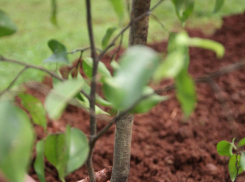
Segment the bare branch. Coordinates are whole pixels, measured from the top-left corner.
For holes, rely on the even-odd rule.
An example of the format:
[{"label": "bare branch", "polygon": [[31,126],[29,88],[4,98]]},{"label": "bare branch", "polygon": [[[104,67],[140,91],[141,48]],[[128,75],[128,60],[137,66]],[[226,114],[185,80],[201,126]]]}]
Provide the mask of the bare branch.
[{"label": "bare branch", "polygon": [[[94,40],[92,23],[91,8],[91,2],[90,0],[86,0],[86,4],[87,20],[87,24],[89,35],[90,44],[91,48],[91,52],[93,61],[92,78],[91,84],[90,99],[90,135],[96,135],[97,131],[97,127],[95,113],[95,103],[96,83],[96,76],[98,64],[97,57],[97,55]],[[86,163],[87,168],[89,175],[90,181],[92,182],[96,182],[95,174],[94,171],[92,163],[92,157],[94,145],[91,145],[91,137],[90,140],[90,149],[88,157]]]},{"label": "bare branch", "polygon": [[153,10],[161,4],[164,0],[160,0],[159,2],[148,11],[142,14],[136,18],[131,21],[130,22],[126,27],[121,30],[118,34],[111,42],[100,54],[98,57],[98,60],[100,60],[110,47],[114,45],[116,41],[131,25],[132,27],[132,24],[140,20],[146,16],[149,16]]},{"label": "bare branch", "polygon": [[161,27],[169,34],[170,34],[170,32],[159,19],[157,16],[151,13],[151,17],[159,24],[160,24]]},{"label": "bare branch", "polygon": [[6,58],[0,55],[0,61],[13,63],[16,64],[21,65],[26,67],[31,68],[45,72],[51,76],[59,80],[63,81],[64,79],[60,77],[60,76],[55,73],[44,68],[45,67],[37,66],[33,65],[18,61]]},{"label": "bare branch", "polygon": [[227,120],[231,127],[232,136],[236,138],[237,138],[237,132],[236,132],[237,130],[235,125],[234,124],[234,117],[231,109],[227,101],[223,96],[222,94],[222,90],[216,82],[212,79],[210,79],[209,82],[208,82],[215,93],[220,102],[220,106],[221,105],[224,112],[226,116]]},{"label": "bare branch", "polygon": [[[127,113],[132,109],[141,101],[155,94],[162,94],[170,91],[174,89],[175,89],[174,83],[169,85],[163,88],[156,90],[154,91],[156,92],[146,95],[144,95],[128,108],[117,116],[112,119],[101,131],[99,131],[97,135],[92,138],[92,143],[95,143],[111,126],[118,121],[121,117]],[[243,60],[238,62],[237,62],[224,67],[205,76],[196,78],[194,81],[195,81],[195,83],[209,82],[210,80],[231,72],[241,68],[244,66],[245,66],[245,60]]]},{"label": "bare branch", "polygon": [[9,90],[14,84],[17,80],[22,74],[22,73],[28,69],[27,65],[26,67],[23,68],[16,76],[12,81],[7,88],[0,92],[0,98],[5,92],[9,91]]},{"label": "bare branch", "polygon": [[[73,54],[77,52],[83,52],[87,50],[91,49],[91,47],[85,47],[87,48],[80,49],[76,49],[72,51],[66,53],[69,54]],[[97,51],[102,52],[102,50],[98,48],[96,48]]]}]

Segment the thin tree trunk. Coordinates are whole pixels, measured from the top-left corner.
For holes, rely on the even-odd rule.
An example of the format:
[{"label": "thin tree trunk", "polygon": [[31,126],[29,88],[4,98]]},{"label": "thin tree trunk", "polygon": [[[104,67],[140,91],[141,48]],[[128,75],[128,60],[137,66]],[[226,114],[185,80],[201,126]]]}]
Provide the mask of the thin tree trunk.
[{"label": "thin tree trunk", "polygon": [[[134,118],[133,114],[128,113],[118,121],[116,123],[115,138],[114,151],[113,166],[112,173],[111,182],[127,182],[128,177],[130,169],[131,144],[132,132]],[[145,17],[138,21],[133,24],[130,29],[129,46],[140,44],[146,45],[147,41],[148,29],[149,16],[145,16]],[[151,0],[132,0],[132,5],[131,18],[132,20],[137,17],[146,12],[149,11],[150,5]]]}]

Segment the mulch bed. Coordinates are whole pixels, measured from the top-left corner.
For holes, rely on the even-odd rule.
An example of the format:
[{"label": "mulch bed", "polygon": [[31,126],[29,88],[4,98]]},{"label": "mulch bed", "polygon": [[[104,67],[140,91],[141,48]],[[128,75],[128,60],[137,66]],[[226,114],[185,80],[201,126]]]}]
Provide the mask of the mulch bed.
[{"label": "mulch bed", "polygon": [[[146,114],[139,114],[135,116],[132,141],[131,160],[131,168],[129,178],[129,182],[207,182],[229,182],[228,165],[228,158],[218,155],[216,151],[216,146],[219,141],[224,140],[231,141],[233,137],[237,136],[237,141],[245,136],[245,68],[215,79],[221,90],[220,94],[215,93],[208,83],[203,83],[197,84],[198,102],[195,111],[187,121],[183,121],[180,107],[174,95],[174,91],[170,93],[171,99],[158,105]],[[191,37],[200,37],[212,39],[221,43],[225,46],[226,50],[225,56],[221,59],[217,59],[214,52],[197,48],[191,48],[190,53],[191,59],[189,71],[193,77],[198,77],[216,70],[224,66],[238,61],[245,58],[245,14],[242,14],[224,18],[224,23],[221,29],[217,30],[212,36],[207,37],[197,30],[190,30],[189,33]],[[59,121],[49,121],[48,126],[48,132],[63,131],[67,123],[80,129],[87,134],[89,134],[89,116],[83,110],[69,106]],[[94,154],[94,166],[96,172],[112,165],[113,158],[114,126],[96,143]],[[85,166],[83,167],[71,174],[66,178],[67,182],[74,182],[83,179],[88,175]],[[59,181],[55,169],[47,163],[46,178],[47,182],[54,182]],[[161,42],[150,46],[159,52],[166,51],[167,42]],[[43,101],[45,96],[36,90],[29,89],[29,92]],[[44,137],[44,133],[40,127],[35,126],[37,133],[37,138],[40,139]],[[106,121],[98,121],[98,131],[106,125]],[[245,178],[244,173],[238,177],[237,182],[244,182]],[[226,101],[223,105],[218,98],[221,94]],[[32,168],[30,171],[32,177],[37,180],[37,177]],[[103,60],[108,66],[109,57],[105,56]],[[163,81],[162,86],[167,85]]]}]

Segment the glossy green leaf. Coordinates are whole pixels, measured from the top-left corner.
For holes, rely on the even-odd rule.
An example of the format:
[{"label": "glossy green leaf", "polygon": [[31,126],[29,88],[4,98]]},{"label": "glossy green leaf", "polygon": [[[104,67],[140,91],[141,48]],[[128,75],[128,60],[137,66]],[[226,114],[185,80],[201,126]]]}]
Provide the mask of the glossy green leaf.
[{"label": "glossy green leaf", "polygon": [[194,0],[172,0],[172,1],[174,4],[176,13],[178,17],[182,24],[186,23],[185,22],[189,17],[192,13],[194,8]]},{"label": "glossy green leaf", "polygon": [[[77,96],[78,101],[82,108],[86,108],[89,112],[90,105],[89,100],[81,93],[80,92]],[[103,114],[110,115],[110,114],[104,111],[99,107],[96,105],[95,108],[95,114]]]},{"label": "glossy green leaf", "polygon": [[57,4],[56,0],[51,0],[51,12],[50,21],[53,25],[57,25]]},{"label": "glossy green leaf", "polygon": [[67,51],[65,46],[56,40],[52,39],[50,41],[49,39],[48,45],[51,50],[52,50],[53,54],[54,55],[52,55],[48,58],[43,61],[43,63],[54,63],[69,64],[69,63],[67,55]]},{"label": "glossy green leaf", "polygon": [[[159,103],[168,99],[168,96],[162,96],[155,94],[143,100],[136,105],[136,107],[135,107],[129,112],[134,113],[144,113],[149,111],[150,110]],[[143,93],[143,95],[147,95],[152,93],[155,91],[150,87],[145,87]]]},{"label": "glossy green leaf", "polygon": [[231,157],[233,154],[231,150],[230,151],[231,144],[230,142],[224,141],[220,141],[217,145],[217,152],[220,154],[218,155]]},{"label": "glossy green leaf", "polygon": [[238,147],[240,147],[245,145],[245,138],[244,138],[242,139],[238,142],[237,148]]},{"label": "glossy green leaf", "polygon": [[[104,106],[111,106],[112,104],[101,97],[97,94],[96,93],[95,98],[96,103]],[[83,87],[83,91],[87,94],[89,95],[90,93],[91,88],[90,87],[83,78],[81,74],[78,74],[77,78],[81,80],[83,83],[84,81]],[[82,98],[86,97],[82,95],[84,94],[80,94],[79,92],[78,97],[81,96],[83,96],[78,100],[84,101],[84,99]]]},{"label": "glossy green leaf", "polygon": [[58,119],[62,113],[70,99],[71,99],[79,93],[82,88],[83,84],[80,79],[70,79],[72,80],[67,80],[61,83],[57,84],[55,88],[51,90],[47,97],[46,98],[45,103],[45,107],[48,114],[51,119]]},{"label": "glossy green leaf", "polygon": [[5,36],[7,36],[12,34],[16,32],[17,31],[17,27],[16,26],[6,14],[1,10],[0,11],[0,37]]},{"label": "glossy green leaf", "polygon": [[110,64],[114,71],[115,71],[120,68],[119,64],[113,59]]},{"label": "glossy green leaf", "polygon": [[[84,58],[82,64],[84,73],[85,73],[87,77],[91,78],[92,76],[93,61],[92,58],[87,57],[89,58]],[[98,69],[97,74],[103,78],[106,77],[111,77],[111,75],[109,71],[106,67],[103,62],[100,61],[98,65]]]},{"label": "glossy green leaf", "polygon": [[36,145],[36,158],[34,164],[34,169],[38,177],[41,182],[46,182],[45,178],[45,174],[44,167],[45,169],[44,160],[44,144],[43,140],[40,140]]},{"label": "glossy green leaf", "polygon": [[186,44],[181,43],[181,40],[179,38],[180,36],[189,38],[188,37],[188,34],[185,32],[177,33],[171,32],[169,36],[168,47],[168,52],[169,56],[170,54],[175,52],[179,54],[182,54],[182,58],[184,62],[184,64],[182,66],[183,69],[187,71],[188,70],[189,62],[189,49],[187,44],[185,43]]},{"label": "glossy green leaf", "polygon": [[50,135],[45,139],[44,150],[44,154],[47,159],[51,164],[55,166],[59,174],[59,179],[63,180],[65,176],[82,166],[86,160],[88,155],[89,149],[89,147],[87,139],[83,132],[78,129],[74,128],[70,128],[70,126],[68,126],[65,133],[62,133],[54,135]]},{"label": "glossy green leaf", "polygon": [[66,174],[68,174],[72,172],[82,166],[85,162],[87,158],[89,151],[89,147],[87,139],[83,132],[76,128],[72,128],[71,130],[70,137],[69,156],[67,165]]},{"label": "glossy green leaf", "polygon": [[167,57],[159,66],[154,74],[154,80],[157,82],[164,78],[173,78],[177,76],[183,67],[184,66],[185,56],[182,52],[183,51],[172,51]]},{"label": "glossy green leaf", "polygon": [[129,48],[121,58],[120,63],[120,68],[115,73],[114,77],[110,78],[106,78],[103,86],[103,90],[106,98],[109,102],[111,102],[114,108],[120,110],[126,109],[128,107],[141,97],[144,88],[156,69],[160,61],[158,54],[152,49],[145,46],[141,46],[137,45],[139,46],[134,46]]},{"label": "glossy green leaf", "polygon": [[0,102],[0,170],[7,179],[12,182],[25,182],[25,176],[27,172],[32,151],[32,148],[34,140],[34,135],[32,127],[29,119],[26,113],[21,109],[13,105],[8,102]]},{"label": "glossy green leaf", "polygon": [[182,70],[180,74],[175,78],[176,94],[177,98],[180,103],[182,109],[186,117],[187,117],[194,111],[196,102],[196,95],[195,84],[193,80],[185,70]]},{"label": "glossy green leaf", "polygon": [[241,153],[240,165],[243,171],[245,170],[245,152],[244,151],[242,152]]},{"label": "glossy green leaf", "polygon": [[113,7],[120,21],[123,19],[124,15],[124,5],[122,0],[108,0],[112,3],[111,4]]},{"label": "glossy green leaf", "polygon": [[66,142],[66,137],[64,133],[60,134],[50,135],[45,138],[44,149],[44,154],[47,160],[57,169],[59,176],[60,179],[63,180],[65,176],[66,165],[68,160],[68,154],[69,150],[67,149]]},{"label": "glossy green leaf", "polygon": [[45,110],[43,106],[43,105],[40,100],[33,96],[29,94],[25,94],[21,93],[19,96],[25,109],[27,109],[31,115],[32,119],[32,121],[36,124],[40,125],[41,126],[46,130],[47,125],[46,114]]},{"label": "glossy green leaf", "polygon": [[238,170],[237,167],[238,165],[239,167],[241,156],[236,154],[232,156],[230,157],[232,158],[230,158],[228,166],[230,177],[232,181],[233,182],[234,182],[238,174],[239,175],[242,171],[243,173],[243,169],[240,167]]},{"label": "glossy green leaf", "polygon": [[114,32],[117,28],[115,27],[110,27],[112,28],[108,28],[104,37],[103,38],[102,43],[102,47],[104,50],[107,46],[110,39]]},{"label": "glossy green leaf", "polygon": [[218,12],[222,7],[224,3],[224,0],[216,0],[215,4],[214,13]]},{"label": "glossy green leaf", "polygon": [[198,47],[211,50],[214,51],[219,58],[223,57],[225,50],[223,45],[215,41],[206,39],[198,38],[190,38],[187,33],[183,32],[181,33],[179,33],[176,38],[176,41],[178,45],[183,45],[195,47]]}]

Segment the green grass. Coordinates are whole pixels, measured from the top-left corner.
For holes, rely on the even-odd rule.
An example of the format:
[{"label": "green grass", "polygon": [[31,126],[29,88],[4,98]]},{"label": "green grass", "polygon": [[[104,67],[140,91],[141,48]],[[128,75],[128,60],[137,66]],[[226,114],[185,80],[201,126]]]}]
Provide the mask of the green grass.
[{"label": "green grass", "polygon": [[[51,52],[48,48],[47,44],[48,40],[54,38],[61,42],[66,46],[68,51],[88,46],[89,44],[86,21],[85,1],[77,0],[58,0],[58,27],[53,26],[49,21],[50,15],[50,0],[27,0],[23,1],[15,0],[1,0],[0,5],[1,9],[8,13],[9,17],[14,21],[18,28],[18,32],[11,36],[5,37],[0,39],[0,52],[3,56],[25,62],[31,64],[42,65],[42,61],[51,55]],[[195,9],[194,13],[186,23],[187,27],[203,29],[207,33],[211,32],[221,26],[222,21],[221,17],[232,14],[243,12],[245,7],[245,0],[226,0],[225,4],[219,13],[215,14],[212,13],[214,6],[214,0],[196,0]],[[101,41],[108,27],[115,26],[119,28],[117,32],[128,23],[128,17],[126,13],[124,24],[119,26],[117,17],[107,0],[92,0],[93,10],[92,8],[95,40],[97,46],[101,48]],[[175,14],[173,6],[170,0],[166,0],[153,12],[159,19],[168,31],[177,31],[182,29],[178,20]],[[0,90],[6,87],[22,67],[0,62],[0,75],[1,79],[0,86]],[[150,22],[148,42],[160,41],[168,37],[168,33],[151,17]],[[41,81],[44,74],[38,71],[33,70],[29,70],[19,79],[18,83],[22,83],[28,80],[34,80]],[[126,46],[128,41],[128,31],[124,37],[124,41],[123,45]],[[68,57],[71,61],[77,59],[78,53]],[[45,65],[45,67],[54,68],[55,65],[49,66]],[[159,0],[152,0],[153,5]]]}]

